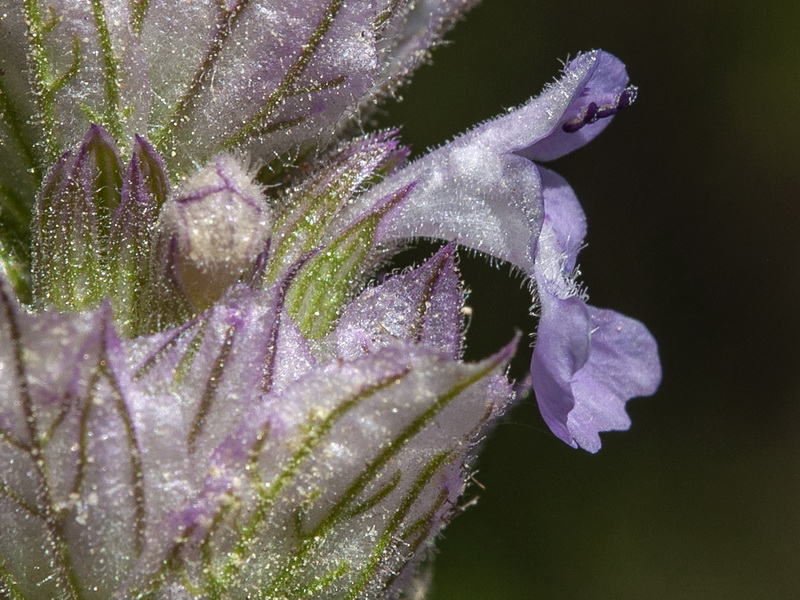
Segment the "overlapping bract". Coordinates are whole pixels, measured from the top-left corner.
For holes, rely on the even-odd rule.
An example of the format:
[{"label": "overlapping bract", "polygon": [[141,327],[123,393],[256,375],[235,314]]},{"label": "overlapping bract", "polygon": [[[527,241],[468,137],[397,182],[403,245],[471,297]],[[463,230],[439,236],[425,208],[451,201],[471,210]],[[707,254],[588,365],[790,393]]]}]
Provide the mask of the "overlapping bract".
[{"label": "overlapping bract", "polygon": [[394,89],[428,56],[429,48],[475,0],[443,0],[419,2],[404,0],[325,1],[211,0],[178,3],[171,0],[29,0],[0,0],[0,139],[0,261],[21,292],[28,294],[25,273],[30,267],[30,239],[31,201],[53,163],[65,152],[72,150],[92,124],[107,130],[128,157],[136,136],[149,140],[163,156],[174,180],[195,170],[220,152],[236,149],[251,152],[260,162],[326,145],[388,91]]},{"label": "overlapping bract", "polygon": [[[6,0],[0,3],[0,42],[11,51],[0,56],[2,91],[0,98],[6,137],[17,144],[0,148],[10,167],[24,160],[13,173],[22,174],[28,166],[47,168],[52,160],[79,140],[91,123],[102,125],[115,139],[130,143],[136,134],[148,137],[165,156],[173,176],[184,174],[223,150],[239,147],[268,158],[311,143],[317,146],[358,109],[407,78],[451,24],[474,0],[410,2],[403,0],[324,1],[216,0],[177,2],[170,0],[32,0],[26,3]],[[27,91],[28,82],[33,81],[34,95]],[[20,188],[32,192],[36,185]]]},{"label": "overlapping bract", "polygon": [[387,321],[392,338],[373,339],[366,353],[360,341],[377,327],[383,311],[356,308],[332,335],[341,358],[316,355],[283,308],[283,284],[258,293],[243,286],[234,288],[213,308],[181,327],[126,341],[116,334],[108,307],[83,315],[29,314],[14,302],[5,286],[0,297],[0,476],[0,545],[3,549],[0,588],[23,597],[80,598],[183,598],[189,588],[211,597],[251,597],[358,598],[389,597],[401,589],[426,553],[427,543],[449,518],[464,487],[465,469],[474,445],[512,397],[503,373],[514,346],[481,363],[467,365],[455,360],[452,341],[437,342],[459,330],[461,298],[450,248],[422,267],[365,293],[399,300]]}]

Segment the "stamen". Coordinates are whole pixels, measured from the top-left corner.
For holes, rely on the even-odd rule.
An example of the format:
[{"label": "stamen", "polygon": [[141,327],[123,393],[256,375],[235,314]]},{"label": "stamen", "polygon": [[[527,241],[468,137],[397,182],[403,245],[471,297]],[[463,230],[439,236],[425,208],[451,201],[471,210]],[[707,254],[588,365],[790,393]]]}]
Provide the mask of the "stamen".
[{"label": "stamen", "polygon": [[562,126],[562,130],[567,133],[575,133],[587,125],[593,124],[600,120],[614,115],[621,110],[628,107],[635,101],[637,94],[637,88],[634,86],[629,86],[619,95],[613,103],[607,104],[600,106],[594,101],[589,103],[578,118],[565,122]]}]

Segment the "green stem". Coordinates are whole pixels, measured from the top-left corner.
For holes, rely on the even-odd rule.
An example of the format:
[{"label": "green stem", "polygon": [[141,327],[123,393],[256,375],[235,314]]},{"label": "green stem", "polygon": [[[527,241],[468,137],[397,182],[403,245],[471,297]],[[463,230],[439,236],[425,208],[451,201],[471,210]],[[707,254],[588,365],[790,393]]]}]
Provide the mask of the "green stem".
[{"label": "green stem", "polygon": [[55,136],[56,122],[53,102],[48,93],[52,76],[49,59],[44,42],[44,35],[47,28],[38,0],[24,0],[23,9],[28,30],[27,35],[31,50],[29,59],[31,63],[33,76],[33,86],[39,104],[41,124],[44,134],[44,141],[46,157],[45,162],[51,164],[57,159],[58,151]]}]

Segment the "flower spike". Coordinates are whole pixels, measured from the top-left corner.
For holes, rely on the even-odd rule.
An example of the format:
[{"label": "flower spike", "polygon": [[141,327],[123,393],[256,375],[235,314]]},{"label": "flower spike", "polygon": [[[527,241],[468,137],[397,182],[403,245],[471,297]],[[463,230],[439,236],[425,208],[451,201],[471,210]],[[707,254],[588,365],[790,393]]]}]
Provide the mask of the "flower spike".
[{"label": "flower spike", "polygon": [[[632,396],[653,393],[661,377],[657,346],[641,322],[588,304],[576,262],[587,232],[583,211],[568,183],[537,163],[560,157],[593,139],[637,95],[620,60],[600,50],[579,55],[539,97],[407,165],[398,129],[369,134],[364,117],[406,80],[475,0],[0,0],[0,400],[0,597],[18,600],[162,600],[247,598],[313,600],[394,600],[421,597],[429,580],[424,567],[438,533],[456,513],[470,477],[476,447],[515,399],[506,371],[521,336],[483,361],[464,362],[464,291],[457,267],[458,244],[509,262],[527,275],[541,317],[530,371],[542,415],[559,439],[594,452],[600,447],[599,432],[629,426],[624,404]],[[446,244],[416,268],[383,274],[390,256],[417,236],[439,238]]]}]

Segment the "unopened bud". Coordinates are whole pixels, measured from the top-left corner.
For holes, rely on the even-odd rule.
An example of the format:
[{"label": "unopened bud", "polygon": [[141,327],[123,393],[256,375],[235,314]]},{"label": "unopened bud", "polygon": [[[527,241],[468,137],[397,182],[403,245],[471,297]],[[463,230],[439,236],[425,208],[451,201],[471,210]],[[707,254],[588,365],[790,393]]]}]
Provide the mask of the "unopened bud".
[{"label": "unopened bud", "polygon": [[271,232],[273,216],[260,188],[253,182],[253,176],[233,156],[225,154],[216,157],[207,165],[184,182],[173,197],[164,204],[160,220],[161,241],[164,248],[172,248],[173,272],[188,300],[200,311],[214,302],[234,283],[249,271],[259,253],[263,250]]},{"label": "unopened bud", "polygon": [[118,148],[112,137],[101,127],[92,125],[79,146],[64,153],[51,170],[40,191],[36,203],[32,249],[34,304],[40,308],[53,308],[60,311],[79,311],[94,308],[113,293],[108,275],[107,248],[111,216],[119,204],[123,169]]}]

